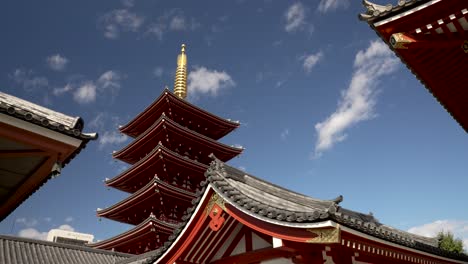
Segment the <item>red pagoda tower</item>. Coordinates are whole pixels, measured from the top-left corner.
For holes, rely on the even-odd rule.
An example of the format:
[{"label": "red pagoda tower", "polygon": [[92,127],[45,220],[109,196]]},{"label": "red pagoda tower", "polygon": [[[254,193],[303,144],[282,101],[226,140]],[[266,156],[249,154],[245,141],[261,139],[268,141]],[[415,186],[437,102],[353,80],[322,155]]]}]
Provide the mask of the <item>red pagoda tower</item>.
[{"label": "red pagoda tower", "polygon": [[213,154],[221,160],[225,162],[240,154],[243,149],[223,144],[217,141],[239,126],[239,122],[235,122],[221,118],[195,106],[185,100],[187,93],[187,58],[185,52],[185,45],[182,45],[181,53],[178,57],[174,89],[174,94],[166,89],[155,101],[126,125],[120,128],[120,132],[126,134],[134,139],[131,143],[119,151],[113,153],[113,157],[131,165],[130,168],[113,178],[105,181],[106,185],[120,190],[130,194],[127,198],[107,208],[97,211],[98,216],[133,225],[135,227],[119,235],[90,245],[91,247],[135,254],[139,254],[162,247],[182,221],[182,216],[187,209],[192,207],[191,201],[197,197],[196,193],[200,186],[200,182],[205,179],[204,173],[212,160],[208,155]]}]

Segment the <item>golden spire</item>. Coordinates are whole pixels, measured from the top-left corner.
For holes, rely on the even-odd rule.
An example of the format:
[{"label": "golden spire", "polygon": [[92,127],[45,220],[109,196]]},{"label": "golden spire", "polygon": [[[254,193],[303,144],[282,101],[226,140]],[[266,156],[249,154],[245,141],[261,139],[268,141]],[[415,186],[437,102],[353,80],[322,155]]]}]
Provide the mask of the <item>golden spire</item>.
[{"label": "golden spire", "polygon": [[182,44],[181,50],[181,54],[178,55],[177,62],[177,67],[175,76],[174,93],[174,94],[180,98],[185,99],[187,95],[187,57],[185,53],[185,44]]}]

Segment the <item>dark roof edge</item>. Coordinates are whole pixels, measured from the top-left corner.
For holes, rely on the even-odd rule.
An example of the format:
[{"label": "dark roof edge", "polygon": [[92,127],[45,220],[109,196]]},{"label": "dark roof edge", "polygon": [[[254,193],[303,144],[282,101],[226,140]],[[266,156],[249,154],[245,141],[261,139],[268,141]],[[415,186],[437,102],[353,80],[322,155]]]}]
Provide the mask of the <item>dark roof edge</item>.
[{"label": "dark roof edge", "polygon": [[92,243],[90,243],[86,244],[87,247],[94,248],[110,242],[116,239],[127,236],[128,235],[134,233],[143,228],[149,223],[152,222],[168,226],[168,228],[173,228],[171,229],[177,228],[178,225],[172,224],[156,218],[152,213],[149,217],[139,224],[132,228],[115,236],[111,237],[107,239]]},{"label": "dark roof edge", "polygon": [[[461,128],[468,134],[468,126],[464,126],[452,113],[452,112],[448,110],[446,104],[442,103],[439,99],[432,91],[426,83],[406,62],[395,50],[388,40],[383,37],[373,24],[388,17],[382,17],[382,19],[375,20],[361,18],[361,14],[359,19],[366,21],[370,27],[376,34],[389,48],[400,60],[406,67],[426,89],[432,96],[444,109]],[[418,2],[424,3],[430,0],[407,0],[415,3]],[[397,15],[392,13],[390,16]],[[405,9],[401,12],[406,11]]]},{"label": "dark roof edge", "polygon": [[[27,103],[38,109],[27,109],[23,106],[14,105],[4,101],[0,100],[0,113],[8,115],[25,121],[68,136],[82,140],[88,141],[98,139],[98,133],[83,133],[82,130],[84,126],[84,122],[81,117],[71,117],[56,111],[37,105],[16,97],[0,92],[0,96],[9,97],[5,99],[12,99],[14,104],[15,101]],[[60,116],[60,119],[69,119],[67,122],[45,116],[47,115],[51,116],[55,115]]]},{"label": "dark roof edge", "polygon": [[362,3],[366,9],[366,13],[359,14],[359,19],[365,21],[369,23],[375,23],[379,21],[383,20],[389,17],[399,14],[408,10],[412,8],[418,4],[423,4],[432,0],[399,0],[396,5],[389,4],[385,5],[381,5],[373,3],[367,0],[363,0]]},{"label": "dark roof edge", "polygon": [[77,250],[107,255],[113,255],[123,257],[131,257],[135,255],[131,254],[130,254],[118,252],[99,249],[95,249],[85,246],[74,245],[54,242],[34,239],[28,238],[19,237],[7,235],[0,235],[0,239],[13,241],[27,243],[44,245],[45,246],[57,247],[67,249]]}]

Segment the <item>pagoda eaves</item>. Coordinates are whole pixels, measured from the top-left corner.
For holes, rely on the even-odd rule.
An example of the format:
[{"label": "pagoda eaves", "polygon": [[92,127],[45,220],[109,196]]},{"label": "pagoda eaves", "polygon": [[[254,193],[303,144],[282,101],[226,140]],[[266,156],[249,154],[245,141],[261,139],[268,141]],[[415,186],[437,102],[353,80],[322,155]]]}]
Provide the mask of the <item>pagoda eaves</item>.
[{"label": "pagoda eaves", "polygon": [[[191,177],[192,180],[196,180],[198,182],[204,180],[204,173],[208,166],[185,157],[170,150],[159,143],[151,152],[132,166],[117,176],[106,181],[106,185],[126,192],[132,193],[145,185],[156,176],[162,180],[171,181],[175,180],[168,175],[174,172],[176,173],[171,175],[185,174]],[[190,188],[185,188],[195,190],[198,186],[194,186]]]},{"label": "pagoda eaves", "polygon": [[173,230],[178,227],[178,225],[162,221],[158,219],[153,215],[150,215],[147,219],[131,229],[114,237],[94,243],[88,245],[91,247],[98,249],[113,250],[121,252],[126,251],[126,253],[136,254],[140,254],[150,250],[153,250],[159,247],[167,240],[168,236],[172,234]]},{"label": "pagoda eaves", "polygon": [[218,140],[239,126],[239,122],[229,120],[219,117],[196,106],[176,96],[166,88],[165,91],[149,106],[142,112],[127,124],[121,127],[120,131],[125,134],[134,138],[140,135],[159,119],[162,113],[166,113],[169,117],[178,122],[182,122],[186,125],[190,125],[187,122],[194,125],[191,129],[215,140]]},{"label": "pagoda eaves", "polygon": [[[195,196],[195,194],[163,182],[156,178],[155,178],[139,190],[123,200],[109,207],[97,211],[97,217],[103,217],[128,224],[137,225],[145,219],[152,213],[162,220],[159,216],[162,214],[168,217],[173,214],[171,222],[177,222],[180,218],[183,212],[191,203]],[[166,211],[161,208],[160,204],[165,204],[164,209],[176,211]]]},{"label": "pagoda eaves", "polygon": [[[186,148],[183,150],[178,151],[183,152],[189,151],[193,153],[190,158],[205,164],[210,162],[209,154],[213,153],[223,161],[227,161],[240,154],[244,149],[226,145],[180,125],[169,118],[163,113],[159,119],[143,133],[121,150],[113,153],[113,157],[130,164],[138,162],[142,157],[137,155],[149,153],[160,142],[165,142],[164,144],[177,152],[179,147]],[[177,138],[174,141],[172,137]],[[179,144],[175,146],[171,144]]]}]

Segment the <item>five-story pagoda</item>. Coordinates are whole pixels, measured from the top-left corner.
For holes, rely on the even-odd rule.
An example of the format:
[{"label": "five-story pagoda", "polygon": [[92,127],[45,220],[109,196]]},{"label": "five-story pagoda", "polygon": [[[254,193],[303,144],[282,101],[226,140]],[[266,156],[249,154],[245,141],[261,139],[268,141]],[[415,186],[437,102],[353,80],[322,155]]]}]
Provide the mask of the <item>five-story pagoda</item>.
[{"label": "five-story pagoda", "polygon": [[208,156],[213,153],[220,160],[227,161],[240,154],[243,149],[225,145],[217,141],[239,126],[239,123],[224,119],[214,115],[189,103],[185,99],[187,95],[187,58],[185,52],[185,45],[182,45],[181,53],[178,57],[174,88],[174,94],[166,89],[155,101],[126,125],[120,128],[121,132],[133,138],[131,143],[119,151],[113,153],[113,157],[130,164],[130,168],[113,178],[105,181],[106,185],[131,194],[127,198],[107,208],[97,211],[98,216],[133,225],[132,229],[116,236],[90,245],[95,248],[113,250],[127,253],[140,254],[157,248],[164,244],[177,226],[182,221],[181,217],[196,196],[196,191],[211,160]]}]

